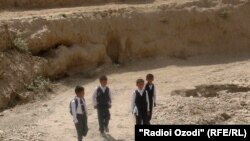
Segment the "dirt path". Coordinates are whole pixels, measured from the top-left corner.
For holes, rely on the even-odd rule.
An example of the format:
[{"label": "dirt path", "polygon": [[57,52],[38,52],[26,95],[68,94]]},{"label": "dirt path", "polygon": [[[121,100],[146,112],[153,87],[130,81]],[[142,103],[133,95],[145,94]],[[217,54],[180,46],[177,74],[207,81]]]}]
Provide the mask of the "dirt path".
[{"label": "dirt path", "polygon": [[[112,115],[112,119],[110,125],[110,131],[111,133],[108,140],[133,140],[133,137],[131,133],[133,133],[133,122],[131,118],[131,115],[129,111],[130,106],[129,105],[130,101],[129,96],[129,91],[126,90],[127,89],[129,90],[128,85],[123,87],[119,86],[118,87],[119,83],[114,82],[118,80],[113,80],[111,75],[110,81],[110,85],[112,89],[114,101],[113,106],[111,110]],[[53,140],[66,140],[64,141],[74,140],[75,132],[74,128],[72,125],[72,119],[68,112],[68,104],[73,94],[73,89],[71,88],[65,92],[64,92],[50,102],[51,104],[55,103],[55,108],[54,113],[50,115],[45,119],[40,119],[37,125],[44,129],[47,129],[47,133],[55,133],[53,134],[48,134],[46,138]],[[98,81],[95,81],[88,84],[81,83],[86,89],[86,95],[87,93],[86,99],[88,106],[89,117],[88,118],[89,123],[90,131],[88,135],[87,140],[100,141],[101,137],[99,134],[98,129],[97,116],[96,112],[93,108],[91,98],[93,91],[98,84]],[[63,130],[57,130],[61,128]],[[60,117],[60,119],[57,118]]]},{"label": "dirt path", "polygon": [[[91,97],[94,89],[98,84],[97,79],[84,79],[78,76],[71,77],[58,83],[58,87],[57,94],[53,95],[48,100],[17,106],[16,108],[3,112],[4,116],[0,116],[0,130],[4,131],[0,134],[0,141],[2,136],[4,141],[22,141],[26,140],[33,141],[71,141],[75,140],[76,136],[75,130],[72,122],[72,118],[69,113],[68,108],[69,101],[72,99],[74,86],[77,84],[83,85],[86,89],[86,98],[89,114],[89,126],[90,130],[86,140],[91,141],[100,141],[104,140],[111,141],[130,141],[134,140],[134,120],[130,112],[130,103],[132,90],[135,88],[135,81],[138,77],[142,77],[151,72],[155,74],[156,79],[155,83],[157,87],[157,105],[152,122],[155,124],[216,124],[220,123],[229,124],[233,124],[237,123],[244,124],[250,123],[250,96],[248,91],[241,91],[225,93],[224,91],[220,92],[218,97],[193,97],[171,96],[171,91],[186,88],[193,88],[198,85],[203,84],[209,85],[214,84],[230,84],[250,86],[250,60],[243,57],[240,58],[236,57],[230,59],[226,57],[200,57],[198,58],[192,58],[186,61],[167,58],[149,59],[132,64],[128,66],[118,67],[114,66],[110,68],[109,82],[113,95],[113,106],[111,110],[110,134],[105,137],[100,136],[98,129],[97,115],[92,105]],[[230,118],[223,118],[226,114]]]},{"label": "dirt path", "polygon": [[105,4],[107,5],[93,6],[84,6],[80,7],[62,8],[44,9],[37,10],[33,9],[35,10],[10,11],[0,11],[0,20],[19,19],[31,17],[36,17],[34,16],[41,17],[47,17],[55,15],[66,14],[91,12],[96,11],[96,12],[101,11],[113,9],[127,8],[136,7],[144,7],[147,5],[151,5],[149,4],[109,4]]},{"label": "dirt path", "polygon": [[85,6],[74,7],[62,8],[41,9],[27,10],[20,10],[0,11],[0,20],[4,20],[19,19],[35,17],[49,17],[64,14],[82,13],[95,12],[104,11],[108,10],[127,9],[147,10],[149,10],[156,7],[166,5],[166,4],[174,7],[175,6],[180,5],[184,3],[191,2],[195,4],[195,0],[184,0],[180,1],[176,0],[156,0],[154,1],[134,3],[126,3],[120,4],[122,3],[116,4],[113,3],[101,5]]}]

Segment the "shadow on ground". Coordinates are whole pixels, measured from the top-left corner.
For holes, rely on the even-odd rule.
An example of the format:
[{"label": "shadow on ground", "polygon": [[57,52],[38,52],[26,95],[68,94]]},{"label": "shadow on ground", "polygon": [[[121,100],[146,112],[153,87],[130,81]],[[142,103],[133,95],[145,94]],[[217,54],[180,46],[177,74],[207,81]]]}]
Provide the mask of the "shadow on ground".
[{"label": "shadow on ground", "polygon": [[217,55],[197,56],[188,58],[184,60],[182,59],[166,57],[154,57],[134,60],[130,62],[122,64],[105,65],[95,69],[87,73],[85,72],[81,72],[70,76],[60,80],[59,82],[63,85],[70,87],[74,87],[76,85],[82,85],[87,84],[96,80],[101,75],[120,74],[130,72],[144,71],[163,68],[170,66],[184,67],[197,66],[207,66],[212,65],[227,64],[237,62],[242,62],[239,64],[244,64],[245,62],[244,61],[250,60],[249,54],[239,54],[237,55]]},{"label": "shadow on ground", "polygon": [[110,141],[125,141],[123,140],[116,139],[109,134],[105,134],[103,137],[105,140]]}]

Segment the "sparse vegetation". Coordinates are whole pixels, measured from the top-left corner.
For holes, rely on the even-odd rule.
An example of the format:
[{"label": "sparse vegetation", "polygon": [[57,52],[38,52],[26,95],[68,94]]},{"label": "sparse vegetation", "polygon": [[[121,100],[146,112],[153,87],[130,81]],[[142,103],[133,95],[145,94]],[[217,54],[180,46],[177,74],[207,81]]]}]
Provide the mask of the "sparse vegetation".
[{"label": "sparse vegetation", "polygon": [[45,78],[41,76],[39,76],[33,80],[30,84],[26,85],[27,90],[35,92],[48,92],[52,91],[51,87],[51,83],[50,80]]},{"label": "sparse vegetation", "polygon": [[229,12],[228,11],[224,9],[220,14],[220,17],[224,19],[227,19],[229,16]]},{"label": "sparse vegetation", "polygon": [[13,41],[14,48],[21,52],[25,53],[29,52],[29,50],[27,44],[23,39],[18,37],[19,38],[15,38]]},{"label": "sparse vegetation", "polygon": [[62,17],[65,18],[68,16],[65,14],[61,14]]}]

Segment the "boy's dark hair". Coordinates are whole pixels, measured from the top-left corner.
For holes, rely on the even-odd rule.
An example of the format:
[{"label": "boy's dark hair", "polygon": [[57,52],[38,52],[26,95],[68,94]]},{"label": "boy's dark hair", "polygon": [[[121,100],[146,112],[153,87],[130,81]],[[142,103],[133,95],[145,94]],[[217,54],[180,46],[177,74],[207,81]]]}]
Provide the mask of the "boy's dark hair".
[{"label": "boy's dark hair", "polygon": [[100,77],[99,78],[100,81],[105,80],[107,80],[107,76],[105,75],[103,75]]},{"label": "boy's dark hair", "polygon": [[80,86],[76,86],[75,89],[75,93],[78,94],[84,91],[84,87]]},{"label": "boy's dark hair", "polygon": [[154,78],[153,74],[147,74],[146,77],[146,79],[153,79]]},{"label": "boy's dark hair", "polygon": [[136,84],[143,83],[144,83],[144,80],[142,79],[137,79]]}]

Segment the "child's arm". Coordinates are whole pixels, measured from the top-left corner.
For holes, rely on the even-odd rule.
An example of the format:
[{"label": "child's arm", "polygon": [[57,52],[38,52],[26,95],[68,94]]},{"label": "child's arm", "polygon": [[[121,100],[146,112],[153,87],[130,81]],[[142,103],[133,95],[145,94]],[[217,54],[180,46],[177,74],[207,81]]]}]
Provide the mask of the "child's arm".
[{"label": "child's arm", "polygon": [[75,124],[78,123],[76,111],[76,106],[75,101],[74,99],[71,103],[72,110],[73,120]]},{"label": "child's arm", "polygon": [[112,102],[111,90],[109,88],[109,99],[110,97],[109,105],[111,108]]},{"label": "child's arm", "polygon": [[136,106],[135,105],[135,101],[136,95],[137,94],[133,93],[131,105],[131,110],[132,114],[136,114],[135,108]]},{"label": "child's arm", "polygon": [[147,107],[147,111],[150,112],[150,106],[148,93],[146,90],[146,97]]},{"label": "child's arm", "polygon": [[92,99],[94,107],[95,109],[97,106],[97,98],[96,100],[97,96],[97,88],[93,94]]},{"label": "child's arm", "polygon": [[156,106],[156,88],[154,86],[154,96],[153,94],[154,107]]},{"label": "child's arm", "polygon": [[85,100],[84,98],[84,102],[83,102],[85,110],[86,118],[88,114],[88,113],[87,109],[88,111],[87,105]]}]

